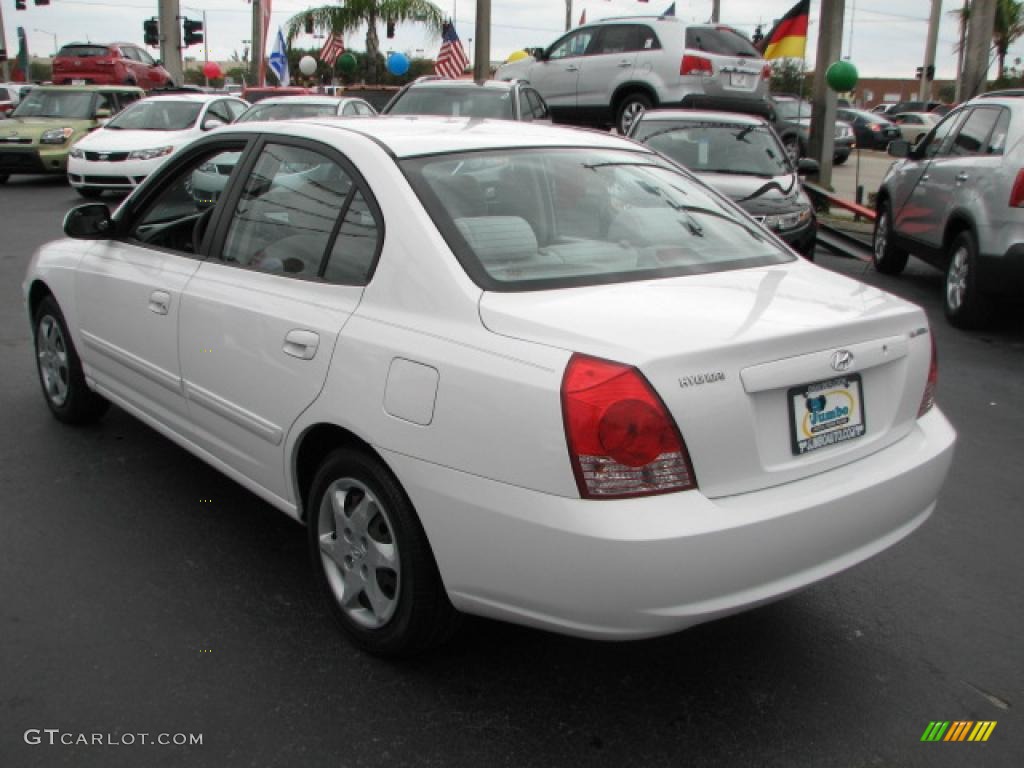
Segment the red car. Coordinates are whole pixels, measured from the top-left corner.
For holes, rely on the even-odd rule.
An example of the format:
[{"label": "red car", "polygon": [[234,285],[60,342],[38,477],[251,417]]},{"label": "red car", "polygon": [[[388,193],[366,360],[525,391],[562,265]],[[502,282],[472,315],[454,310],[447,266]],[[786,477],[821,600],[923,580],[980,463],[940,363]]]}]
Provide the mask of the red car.
[{"label": "red car", "polygon": [[172,85],[171,75],[143,49],[131,43],[94,44],[90,43],[72,43],[62,47],[53,61],[53,83],[60,85],[98,84],[103,85],[119,84],[136,85],[146,90]]}]

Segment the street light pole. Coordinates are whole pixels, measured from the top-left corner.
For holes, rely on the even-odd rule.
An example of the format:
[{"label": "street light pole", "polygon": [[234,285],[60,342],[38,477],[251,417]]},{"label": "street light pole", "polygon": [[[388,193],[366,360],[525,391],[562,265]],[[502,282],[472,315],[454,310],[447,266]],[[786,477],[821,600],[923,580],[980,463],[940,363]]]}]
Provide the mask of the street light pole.
[{"label": "street light pole", "polygon": [[56,57],[58,51],[58,47],[57,40],[58,36],[54,33],[44,30],[38,28],[34,28],[34,31],[42,33],[52,37],[53,39],[53,44],[54,52],[53,56]]},{"label": "street light pole", "polygon": [[475,61],[473,69],[474,79],[477,83],[482,83],[489,78],[490,54],[491,8],[491,0],[478,0],[476,6],[476,31]]},{"label": "street light pole", "polygon": [[930,94],[930,85],[931,81],[928,75],[929,72],[934,72],[935,59],[938,31],[941,18],[942,0],[932,0],[932,3],[926,47],[921,79],[918,96],[920,101],[927,101]]}]

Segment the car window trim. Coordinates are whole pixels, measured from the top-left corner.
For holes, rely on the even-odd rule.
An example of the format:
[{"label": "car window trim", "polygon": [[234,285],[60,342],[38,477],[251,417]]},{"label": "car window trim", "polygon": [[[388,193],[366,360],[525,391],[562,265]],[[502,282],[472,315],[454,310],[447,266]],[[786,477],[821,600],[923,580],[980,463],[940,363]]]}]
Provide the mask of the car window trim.
[{"label": "car window trim", "polygon": [[[222,217],[221,199],[216,203],[199,251],[192,253],[145,243],[131,236],[130,232],[140,215],[146,211],[156,198],[166,190],[169,183],[163,179],[176,177],[176,173],[184,166],[193,162],[198,155],[206,154],[208,149],[224,146],[218,151],[241,151],[243,161],[253,138],[246,134],[225,135],[220,133],[215,140],[197,142],[171,159],[167,167],[161,169],[160,178],[156,183],[151,183],[152,175],[140,186],[140,193],[113,216],[114,228],[112,240],[165,253],[173,254],[202,261],[208,258],[207,253],[211,232]],[[242,162],[239,162],[228,181],[229,186]]]},{"label": "car window trim", "polygon": [[946,153],[950,157],[960,159],[964,159],[989,156],[989,154],[985,151],[995,127],[999,120],[1001,107],[997,105],[988,105],[978,104],[971,109],[968,117],[961,121],[959,125],[955,127],[955,135],[950,143],[950,150],[957,145],[957,141],[961,133],[969,121],[976,114],[983,110],[989,112],[995,113],[995,119],[989,127],[989,130],[980,142],[980,149],[976,152],[955,155],[951,153]]},{"label": "car window trim", "polygon": [[[225,266],[293,280],[309,281],[330,285],[365,287],[373,278],[382,252],[386,227],[383,213],[368,183],[352,162],[339,149],[316,140],[280,134],[261,133],[257,135],[236,167],[218,203],[222,208],[214,213],[216,220],[209,223],[200,251],[206,260],[214,261]],[[364,282],[350,283],[325,279],[321,275],[330,257],[345,216],[355,196],[353,190],[349,191],[329,234],[317,275],[274,274],[258,268],[225,261],[221,256],[232,219],[230,213],[236,209],[245,186],[239,180],[248,176],[254,168],[267,144],[279,144],[316,152],[337,163],[353,182],[353,189],[360,191],[377,224],[377,239],[373,257]]]}]

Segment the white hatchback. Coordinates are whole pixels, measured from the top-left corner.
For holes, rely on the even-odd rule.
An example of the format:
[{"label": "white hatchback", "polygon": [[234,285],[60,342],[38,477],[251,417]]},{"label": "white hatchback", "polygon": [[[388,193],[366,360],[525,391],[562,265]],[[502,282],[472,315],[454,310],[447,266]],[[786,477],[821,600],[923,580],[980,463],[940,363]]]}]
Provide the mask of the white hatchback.
[{"label": "white hatchback", "polygon": [[130,191],[140,184],[169,156],[186,144],[211,129],[231,123],[247,110],[248,103],[238,98],[222,95],[192,94],[176,94],[149,97],[136,102],[76,143],[69,153],[67,173],[70,185],[81,195],[88,198],[98,197],[105,190]]},{"label": "white hatchback", "polygon": [[[350,639],[377,654],[405,654],[443,641],[463,611],[587,637],[621,640],[659,635],[781,597],[862,561],[901,540],[929,517],[953,456],[954,430],[933,403],[937,374],[933,340],[921,308],[801,260],[728,200],[645,147],[610,135],[504,122],[420,117],[263,123],[221,129],[181,150],[111,216],[102,203],[79,206],[64,221],[70,239],[43,246],[32,259],[24,286],[45,402],[58,419],[72,424],[97,419],[112,401],[309,527],[310,556],[329,606]],[[197,204],[189,190],[192,172],[226,155],[237,156],[223,194],[212,207]]]}]

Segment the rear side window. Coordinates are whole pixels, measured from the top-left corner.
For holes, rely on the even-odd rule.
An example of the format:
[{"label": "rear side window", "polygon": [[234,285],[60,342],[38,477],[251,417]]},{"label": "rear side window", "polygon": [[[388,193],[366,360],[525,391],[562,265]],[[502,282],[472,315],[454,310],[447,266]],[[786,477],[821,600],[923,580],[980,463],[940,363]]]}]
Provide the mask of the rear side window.
[{"label": "rear side window", "polygon": [[714,54],[741,57],[759,58],[760,54],[746,38],[733,30],[725,27],[689,27],[686,33],[686,47]]},{"label": "rear side window", "polygon": [[953,142],[950,152],[950,156],[961,157],[982,154],[986,152],[988,145],[988,139],[999,116],[1000,110],[993,108],[975,108],[964,123]]},{"label": "rear side window", "polygon": [[1001,108],[999,117],[989,139],[987,153],[993,155],[1002,155],[1005,149],[1006,140],[1008,131],[1010,118],[1009,111]]},{"label": "rear side window", "polygon": [[62,47],[57,55],[61,57],[79,57],[83,58],[96,57],[104,57],[110,55],[109,49],[105,46],[85,45],[74,44]]},{"label": "rear side window", "polygon": [[601,28],[596,41],[589,52],[594,55],[618,53],[637,50],[639,46],[639,29],[634,25],[609,25]]}]

